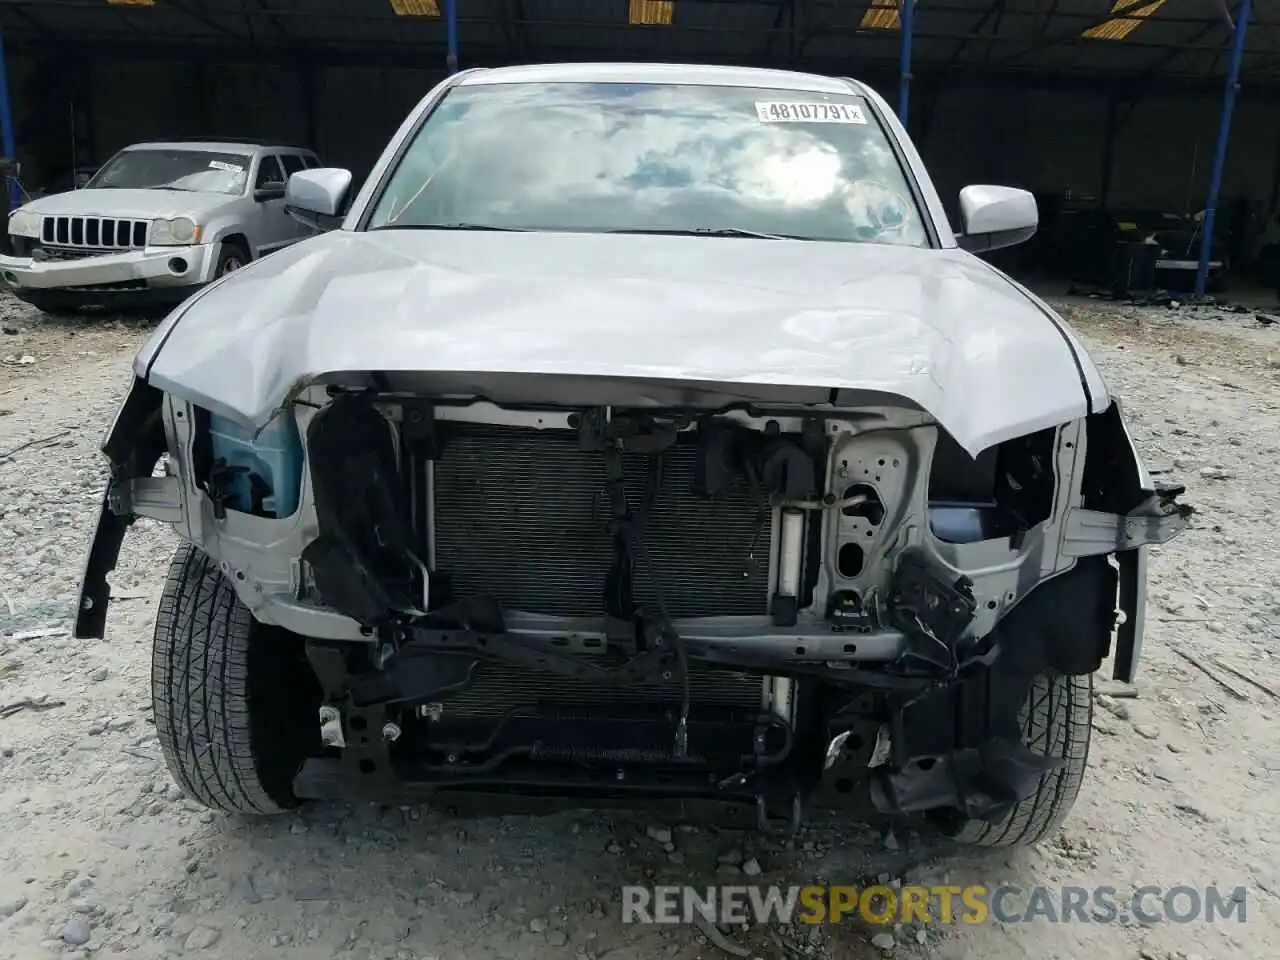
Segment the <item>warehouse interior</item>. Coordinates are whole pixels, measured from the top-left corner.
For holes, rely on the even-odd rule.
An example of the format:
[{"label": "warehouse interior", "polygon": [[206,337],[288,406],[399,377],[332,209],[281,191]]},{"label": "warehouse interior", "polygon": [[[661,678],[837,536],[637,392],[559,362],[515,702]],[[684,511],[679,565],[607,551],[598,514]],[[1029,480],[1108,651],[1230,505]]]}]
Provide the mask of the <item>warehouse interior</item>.
[{"label": "warehouse interior", "polygon": [[[20,161],[24,188],[36,191],[71,182],[73,169],[95,167],[129,142],[177,137],[258,137],[315,148],[327,164],[351,168],[360,179],[412,105],[451,69],[549,61],[640,60],[761,65],[856,77],[876,87],[902,114],[945,198],[972,182],[1002,183],[1032,190],[1040,201],[1043,240],[1062,211],[1116,211],[1113,221],[1137,211],[1186,216],[1210,206],[1217,154],[1222,153],[1214,235],[1233,272],[1269,284],[1280,274],[1280,220],[1280,10],[1248,0],[913,0],[710,0],[0,0],[9,153]],[[1061,260],[1041,242],[1017,253],[1013,266],[1032,272]]]}]

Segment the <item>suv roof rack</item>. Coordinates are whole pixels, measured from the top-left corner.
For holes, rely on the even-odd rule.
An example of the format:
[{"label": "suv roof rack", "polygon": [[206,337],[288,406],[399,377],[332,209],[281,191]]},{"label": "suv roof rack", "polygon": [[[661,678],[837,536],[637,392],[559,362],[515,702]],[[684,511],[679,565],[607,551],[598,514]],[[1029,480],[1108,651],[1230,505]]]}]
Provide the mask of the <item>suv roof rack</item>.
[{"label": "suv roof rack", "polygon": [[248,145],[261,145],[271,142],[258,138],[253,138],[229,136],[184,136],[180,137],[155,137],[143,142],[168,142],[172,143],[189,142],[205,142],[234,143]]}]

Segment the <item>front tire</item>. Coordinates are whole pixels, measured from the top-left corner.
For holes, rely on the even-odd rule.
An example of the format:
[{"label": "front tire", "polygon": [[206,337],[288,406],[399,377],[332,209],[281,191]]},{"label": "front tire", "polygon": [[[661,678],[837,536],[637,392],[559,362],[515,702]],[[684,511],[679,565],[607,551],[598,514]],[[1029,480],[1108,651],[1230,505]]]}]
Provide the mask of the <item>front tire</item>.
[{"label": "front tire", "polygon": [[250,254],[237,242],[223,242],[220,246],[218,258],[214,273],[215,280],[244,267],[250,262]]},{"label": "front tire", "polygon": [[962,843],[990,847],[1026,846],[1037,843],[1060,827],[1076,800],[1087,765],[1091,732],[1093,675],[1089,674],[1074,676],[1046,673],[1035,678],[1020,716],[1025,745],[1039,755],[1063,761],[1063,765],[1044,774],[1035,793],[1018,803],[998,820],[963,820],[953,836]]},{"label": "front tire", "polygon": [[321,694],[298,637],[256,622],[211,558],[185,542],[173,557],[157,614],[153,646],[152,677],[153,711],[162,752],[173,779],[187,796],[207,807],[226,813],[258,815],[273,814],[299,805],[291,784],[303,761],[319,747],[318,707]]}]

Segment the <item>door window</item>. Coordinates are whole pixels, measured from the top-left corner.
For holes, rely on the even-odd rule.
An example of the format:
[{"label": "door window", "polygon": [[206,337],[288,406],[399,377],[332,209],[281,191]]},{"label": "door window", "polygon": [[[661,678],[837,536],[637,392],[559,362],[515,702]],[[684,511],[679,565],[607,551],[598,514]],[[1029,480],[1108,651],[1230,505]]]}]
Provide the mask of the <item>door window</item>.
[{"label": "door window", "polygon": [[268,155],[263,157],[260,163],[254,185],[254,190],[275,187],[283,187],[286,179],[281,167],[279,160],[275,155]]}]

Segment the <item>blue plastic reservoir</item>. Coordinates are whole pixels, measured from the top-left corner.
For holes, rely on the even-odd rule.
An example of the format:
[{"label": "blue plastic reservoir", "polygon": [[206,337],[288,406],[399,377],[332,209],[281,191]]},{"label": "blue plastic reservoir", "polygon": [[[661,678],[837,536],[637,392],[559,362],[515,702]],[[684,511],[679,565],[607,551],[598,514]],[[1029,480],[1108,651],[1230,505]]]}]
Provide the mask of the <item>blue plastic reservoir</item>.
[{"label": "blue plastic reservoir", "polygon": [[287,414],[277,415],[254,440],[253,430],[230,420],[211,414],[209,423],[213,458],[225,460],[229,467],[238,468],[226,481],[229,493],[225,506],[236,511],[280,518],[292,515],[298,507],[303,456],[300,438],[293,417]]},{"label": "blue plastic reservoir", "polygon": [[941,541],[958,544],[972,543],[1009,536],[1013,531],[1008,525],[1007,518],[993,505],[932,502],[929,507],[929,513],[933,534]]}]

